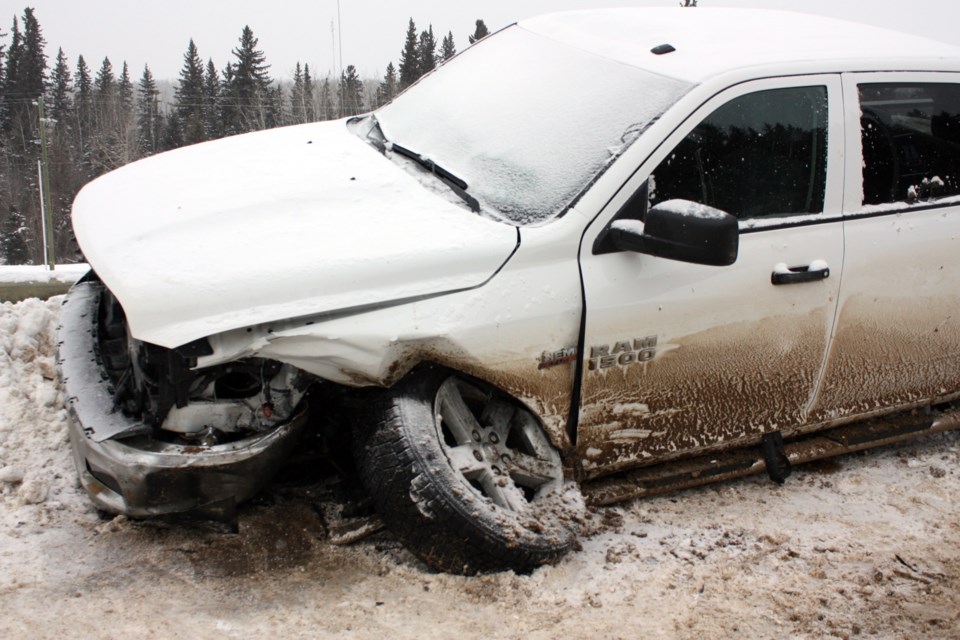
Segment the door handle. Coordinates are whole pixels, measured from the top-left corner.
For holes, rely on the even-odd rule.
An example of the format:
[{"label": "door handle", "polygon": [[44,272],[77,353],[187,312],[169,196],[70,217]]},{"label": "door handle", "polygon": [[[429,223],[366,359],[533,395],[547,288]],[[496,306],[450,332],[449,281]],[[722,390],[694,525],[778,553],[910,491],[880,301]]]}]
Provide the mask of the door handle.
[{"label": "door handle", "polygon": [[822,260],[815,260],[808,265],[796,267],[789,267],[784,263],[780,263],[775,266],[771,276],[771,281],[773,285],[782,285],[818,281],[828,278],[830,274],[830,270],[828,264]]}]

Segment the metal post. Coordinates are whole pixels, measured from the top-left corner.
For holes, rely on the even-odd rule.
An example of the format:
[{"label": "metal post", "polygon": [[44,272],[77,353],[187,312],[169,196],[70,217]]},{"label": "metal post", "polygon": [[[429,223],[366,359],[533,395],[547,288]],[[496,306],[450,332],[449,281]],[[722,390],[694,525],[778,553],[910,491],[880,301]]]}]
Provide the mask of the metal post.
[{"label": "metal post", "polygon": [[51,205],[50,198],[49,167],[47,149],[46,124],[44,102],[41,96],[38,101],[39,111],[39,124],[41,144],[40,178],[41,211],[43,219],[44,241],[44,258],[49,270],[54,270],[56,261],[52,203]]},{"label": "metal post", "polygon": [[48,235],[48,230],[46,216],[46,211],[44,202],[43,175],[42,160],[37,160],[38,182],[40,190],[41,221],[42,227],[43,251],[43,261],[46,266],[50,268],[48,257],[48,245],[47,241]]}]

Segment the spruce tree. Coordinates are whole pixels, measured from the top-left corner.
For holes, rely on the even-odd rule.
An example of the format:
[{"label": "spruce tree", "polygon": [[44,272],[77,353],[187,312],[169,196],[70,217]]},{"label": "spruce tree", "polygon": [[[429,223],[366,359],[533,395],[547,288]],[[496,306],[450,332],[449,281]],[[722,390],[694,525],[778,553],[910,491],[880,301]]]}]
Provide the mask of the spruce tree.
[{"label": "spruce tree", "polygon": [[319,120],[330,120],[337,117],[336,112],[337,111],[333,102],[331,83],[329,74],[320,84],[318,98],[320,115]]},{"label": "spruce tree", "polygon": [[9,263],[39,262],[42,258],[42,246],[39,241],[41,217],[36,174],[39,154],[36,101],[44,96],[46,85],[46,57],[44,52],[45,40],[32,8],[24,9],[22,24],[15,16],[11,32],[11,41],[6,54],[6,67],[0,92],[3,98],[2,120],[0,126],[4,135],[0,145],[3,149],[0,171],[0,231],[2,235],[0,250]]},{"label": "spruce tree", "polygon": [[363,89],[364,89],[362,80],[358,76],[356,69],[353,65],[348,65],[345,71],[341,73],[341,77],[339,87],[340,117],[350,116],[360,113],[364,110]]},{"label": "spruce tree", "polygon": [[127,121],[133,112],[134,98],[134,89],[131,81],[127,62],[123,61],[121,73],[117,81],[117,95],[122,117]]},{"label": "spruce tree", "polygon": [[418,42],[417,49],[419,64],[419,75],[422,76],[436,68],[437,62],[437,45],[431,24],[428,29],[422,32]]},{"label": "spruce tree", "polygon": [[310,73],[309,64],[304,63],[303,76],[303,113],[305,122],[309,122],[316,119],[314,93],[314,81]]},{"label": "spruce tree", "polygon": [[456,48],[451,30],[442,40],[442,47],[440,56],[443,62],[444,62],[452,58],[456,53]]},{"label": "spruce tree", "polygon": [[212,59],[208,59],[204,80],[204,103],[205,133],[206,139],[214,139],[223,137],[221,111],[222,86],[217,69]]},{"label": "spruce tree", "polygon": [[184,141],[182,135],[182,126],[177,113],[174,109],[166,115],[164,119],[161,141],[161,147],[166,150],[175,149],[184,146]]},{"label": "spruce tree", "polygon": [[18,18],[14,15],[11,31],[11,39],[9,48],[6,54],[6,60],[3,90],[3,98],[11,103],[20,97],[14,93],[17,89],[16,84],[18,76],[18,69],[23,50],[22,35],[20,32]]},{"label": "spruce tree", "polygon": [[75,121],[77,125],[77,143],[81,154],[85,156],[87,147],[86,140],[92,134],[93,118],[93,86],[89,69],[82,55],[79,55],[76,70],[74,74],[74,109],[76,114]]},{"label": "spruce tree", "polygon": [[95,97],[99,104],[98,107],[102,107],[106,103],[114,97],[116,79],[113,72],[112,65],[108,57],[105,57],[94,81]]},{"label": "spruce tree", "polygon": [[105,57],[94,80],[94,88],[92,118],[92,126],[88,132],[88,143],[91,150],[95,152],[94,164],[97,174],[113,164],[107,158],[109,154],[106,149],[111,144],[104,139],[112,133],[116,112],[115,96],[116,92],[116,83],[109,57]]},{"label": "spruce tree", "polygon": [[388,103],[395,97],[398,92],[398,82],[395,68],[392,62],[389,62],[383,79],[377,88],[376,99],[376,107],[382,106]]},{"label": "spruce tree", "polygon": [[417,35],[415,24],[411,16],[409,22],[404,47],[401,53],[399,65],[399,74],[400,88],[405,89],[416,81],[420,76],[420,66]]},{"label": "spruce tree", "polygon": [[57,122],[58,128],[65,126],[72,114],[72,105],[71,86],[72,76],[67,59],[61,47],[57,55],[52,78],[52,84],[50,88],[50,92],[48,112],[50,117]]},{"label": "spruce tree", "polygon": [[489,31],[482,19],[477,19],[475,25],[475,30],[473,34],[468,37],[469,43],[473,44],[490,34]]},{"label": "spruce tree", "polygon": [[6,132],[17,131],[19,136],[16,142],[22,150],[33,143],[25,138],[25,132],[34,129],[29,124],[35,117],[33,103],[45,94],[46,74],[46,56],[44,52],[45,41],[39,24],[32,9],[28,7],[23,12],[23,30],[21,34],[18,19],[14,17],[4,77],[3,94],[6,102],[3,125]]},{"label": "spruce tree", "polygon": [[94,127],[87,137],[89,163],[94,175],[99,175],[128,163],[136,155],[136,142],[130,119],[130,113],[126,111],[120,93],[120,82],[114,73],[111,61],[105,57],[94,81]]},{"label": "spruce tree", "polygon": [[145,65],[144,70],[137,87],[137,124],[139,149],[142,155],[151,155],[161,150],[161,138],[163,129],[159,106],[159,91],[149,67]]},{"label": "spruce tree", "polygon": [[0,255],[4,264],[17,265],[31,263],[30,251],[31,237],[30,230],[26,223],[25,215],[11,202],[5,209],[4,214],[0,220]]},{"label": "spruce tree", "polygon": [[174,108],[177,114],[177,122],[182,128],[180,135],[183,144],[189,145],[206,140],[205,131],[204,102],[205,83],[204,68],[194,41],[190,39],[187,50],[184,55],[179,81],[174,93]]},{"label": "spruce tree", "polygon": [[34,14],[33,9],[28,7],[24,11],[23,19],[24,23],[23,54],[19,63],[20,87],[25,95],[35,99],[43,95],[45,87],[47,62],[44,47],[46,43],[43,37],[40,26]]},{"label": "spruce tree", "polygon": [[24,10],[23,21],[23,33],[20,32],[18,19],[14,17],[11,33],[11,43],[6,55],[7,60],[3,87],[5,95],[16,105],[23,105],[44,95],[47,65],[44,50],[45,42],[39,25],[32,9],[28,7]]},{"label": "spruce tree", "polygon": [[270,90],[271,80],[268,73],[269,65],[265,63],[265,53],[258,49],[258,40],[248,25],[242,29],[239,46],[231,52],[237,58],[231,69],[231,77],[226,87],[224,106],[230,110],[223,116],[229,133],[238,133],[266,128],[268,117],[272,111]]},{"label": "spruce tree", "polygon": [[291,94],[291,119],[294,124],[300,124],[306,121],[304,105],[304,83],[303,70],[299,61],[297,61],[294,72],[293,83]]},{"label": "spruce tree", "polygon": [[282,125],[288,121],[288,115],[285,109],[284,96],[282,87],[279,85],[267,88],[267,98],[264,128],[273,128]]}]

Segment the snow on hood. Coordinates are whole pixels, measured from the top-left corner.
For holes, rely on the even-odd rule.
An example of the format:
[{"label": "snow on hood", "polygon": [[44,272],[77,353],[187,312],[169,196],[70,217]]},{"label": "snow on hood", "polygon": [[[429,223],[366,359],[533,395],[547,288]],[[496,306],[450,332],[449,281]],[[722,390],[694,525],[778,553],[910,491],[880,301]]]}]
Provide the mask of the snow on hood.
[{"label": "snow on hood", "polygon": [[516,228],[477,216],[437,195],[347,130],[343,120],[270,130],[184,148],[133,163],[97,179],[82,190],[73,204],[73,224],[77,239],[89,263],[123,305],[134,337],[171,348],[205,336],[249,325],[418,297],[478,286],[492,276],[514,251],[518,238]]}]

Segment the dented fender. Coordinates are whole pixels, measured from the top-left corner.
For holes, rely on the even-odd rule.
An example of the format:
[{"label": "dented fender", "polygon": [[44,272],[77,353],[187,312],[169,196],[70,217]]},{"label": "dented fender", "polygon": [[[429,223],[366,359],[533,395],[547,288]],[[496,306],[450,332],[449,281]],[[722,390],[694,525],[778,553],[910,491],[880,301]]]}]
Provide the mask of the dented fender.
[{"label": "dented fender", "polygon": [[488,382],[519,400],[541,419],[554,444],[563,452],[572,449],[566,430],[571,408],[576,360],[568,357],[561,362],[549,362],[544,358],[557,351],[576,352],[582,312],[582,301],[576,253],[584,218],[574,211],[547,227],[522,229],[519,247],[504,267],[480,287],[352,313],[312,316],[257,325],[213,335],[208,338],[214,354],[197,359],[199,368],[246,357],[261,357],[288,363],[325,380],[349,387],[391,387],[422,362],[438,364]]}]

